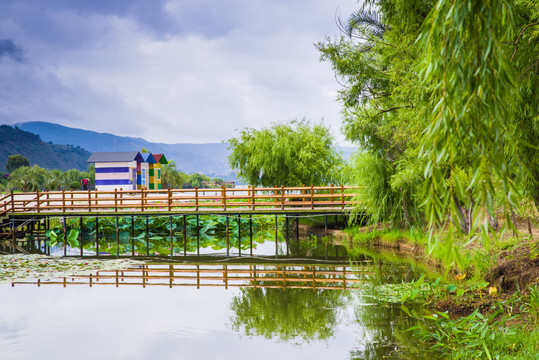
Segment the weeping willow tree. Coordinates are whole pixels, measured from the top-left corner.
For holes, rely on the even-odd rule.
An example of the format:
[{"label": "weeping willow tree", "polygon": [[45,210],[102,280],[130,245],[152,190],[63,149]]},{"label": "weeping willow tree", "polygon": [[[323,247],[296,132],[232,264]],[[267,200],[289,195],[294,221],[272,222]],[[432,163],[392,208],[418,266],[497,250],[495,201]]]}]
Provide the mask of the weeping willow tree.
[{"label": "weeping willow tree", "polygon": [[[401,226],[417,223],[428,225],[433,246],[442,246],[453,262],[460,262],[453,241],[458,238],[467,241],[481,241],[487,248],[489,237],[498,226],[496,214],[501,209],[507,224],[511,224],[511,213],[520,211],[519,205],[527,201],[539,209],[539,139],[538,102],[539,6],[531,0],[412,0],[408,1],[384,0],[370,0],[357,12],[339,22],[344,35],[318,44],[322,59],[330,62],[342,86],[340,97],[343,107],[345,135],[362,148],[355,170],[356,182],[374,185],[363,194],[365,207],[377,221],[388,221]],[[438,237],[441,228],[445,238]]]},{"label": "weeping willow tree", "polygon": [[332,183],[341,183],[340,173],[342,159],[335,146],[334,140],[327,127],[320,124],[312,124],[304,119],[280,124],[275,124],[271,127],[260,129],[247,128],[242,130],[239,137],[229,139],[228,142],[231,153],[228,160],[233,169],[238,169],[238,176],[250,185],[275,186],[328,185]]}]

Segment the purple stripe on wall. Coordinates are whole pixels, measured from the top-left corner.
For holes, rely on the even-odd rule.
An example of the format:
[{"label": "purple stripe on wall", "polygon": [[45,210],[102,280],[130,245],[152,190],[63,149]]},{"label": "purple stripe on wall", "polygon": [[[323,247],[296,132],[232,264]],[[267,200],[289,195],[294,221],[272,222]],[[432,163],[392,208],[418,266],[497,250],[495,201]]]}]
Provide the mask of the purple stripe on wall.
[{"label": "purple stripe on wall", "polygon": [[94,169],[96,173],[116,173],[129,172],[129,167],[98,167]]},{"label": "purple stripe on wall", "polygon": [[116,179],[114,180],[95,180],[95,184],[96,186],[101,185],[127,185],[132,184],[131,180],[127,179]]}]

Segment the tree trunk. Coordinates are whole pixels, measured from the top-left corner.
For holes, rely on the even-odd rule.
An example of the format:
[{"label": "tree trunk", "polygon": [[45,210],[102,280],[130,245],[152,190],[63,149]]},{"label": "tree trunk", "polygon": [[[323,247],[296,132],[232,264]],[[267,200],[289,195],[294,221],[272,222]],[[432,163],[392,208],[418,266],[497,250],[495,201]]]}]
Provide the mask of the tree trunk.
[{"label": "tree trunk", "polygon": [[405,220],[407,225],[410,226],[411,224],[407,203],[403,192],[402,197],[402,207]]},{"label": "tree trunk", "polygon": [[487,210],[488,215],[489,219],[489,224],[492,229],[497,230],[498,230],[499,226],[499,222],[497,217],[496,214],[492,214]]},{"label": "tree trunk", "polygon": [[461,230],[464,234],[468,234],[469,232],[469,222],[465,211],[462,207],[460,202],[456,196],[457,195],[453,194],[453,200],[456,206],[457,210],[457,215],[458,220]]}]

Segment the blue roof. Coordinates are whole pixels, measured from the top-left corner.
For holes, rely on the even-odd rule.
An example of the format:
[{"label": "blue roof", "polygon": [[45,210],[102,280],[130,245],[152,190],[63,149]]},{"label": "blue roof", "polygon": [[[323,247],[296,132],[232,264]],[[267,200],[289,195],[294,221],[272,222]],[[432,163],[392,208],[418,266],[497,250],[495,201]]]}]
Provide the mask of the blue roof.
[{"label": "blue roof", "polygon": [[145,157],[145,162],[153,164],[157,163],[156,162],[156,161],[152,154],[150,153],[149,152],[147,156],[142,155],[144,156],[142,157]]}]

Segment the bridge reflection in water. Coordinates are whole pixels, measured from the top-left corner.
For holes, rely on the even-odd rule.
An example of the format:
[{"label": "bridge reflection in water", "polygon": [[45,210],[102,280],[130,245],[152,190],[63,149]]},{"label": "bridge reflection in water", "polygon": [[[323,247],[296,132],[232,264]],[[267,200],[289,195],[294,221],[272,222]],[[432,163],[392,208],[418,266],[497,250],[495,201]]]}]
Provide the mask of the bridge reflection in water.
[{"label": "bridge reflection in water", "polygon": [[363,269],[344,265],[335,265],[323,266],[316,264],[283,265],[269,264],[147,264],[122,270],[107,270],[99,271],[94,274],[76,275],[49,280],[14,281],[11,286],[28,284],[39,285],[60,285],[65,287],[75,285],[86,285],[91,287],[96,285],[123,286],[137,286],[198,287],[238,287],[261,288],[302,289],[344,290],[354,287],[364,279],[365,273],[359,273]]}]

